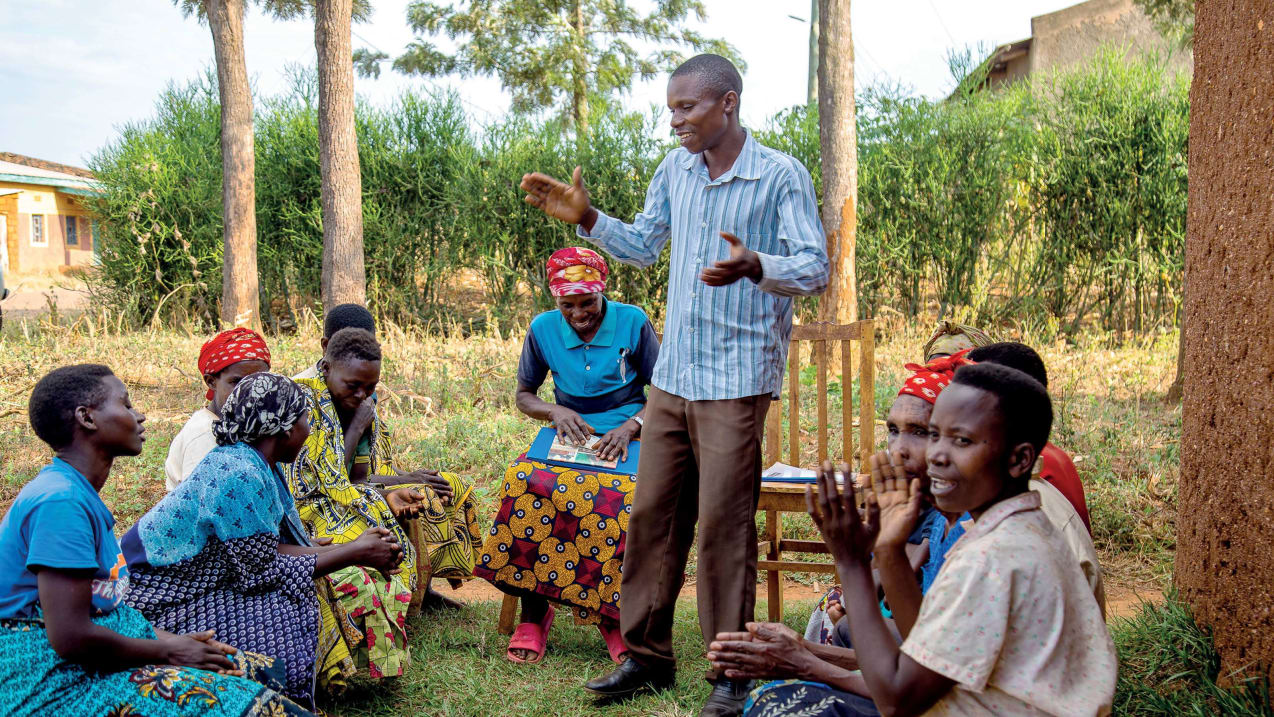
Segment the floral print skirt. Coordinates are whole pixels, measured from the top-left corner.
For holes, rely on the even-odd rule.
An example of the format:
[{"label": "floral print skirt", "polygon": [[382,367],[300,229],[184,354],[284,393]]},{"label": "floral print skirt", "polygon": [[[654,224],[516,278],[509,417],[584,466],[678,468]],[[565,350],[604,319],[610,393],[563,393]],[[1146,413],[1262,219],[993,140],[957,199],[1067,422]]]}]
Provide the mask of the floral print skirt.
[{"label": "floral print skirt", "polygon": [[[0,619],[0,682],[6,686],[0,693],[0,714],[111,717],[183,717],[189,715],[209,715],[238,717],[307,715],[311,714],[280,694],[286,679],[282,665],[263,655],[241,652],[233,657],[247,677],[228,676],[191,668],[151,665],[110,672],[92,671],[61,659],[48,641],[43,619]],[[111,613],[93,619],[94,623],[130,638],[153,639],[156,633],[138,610],[122,605]]]}]

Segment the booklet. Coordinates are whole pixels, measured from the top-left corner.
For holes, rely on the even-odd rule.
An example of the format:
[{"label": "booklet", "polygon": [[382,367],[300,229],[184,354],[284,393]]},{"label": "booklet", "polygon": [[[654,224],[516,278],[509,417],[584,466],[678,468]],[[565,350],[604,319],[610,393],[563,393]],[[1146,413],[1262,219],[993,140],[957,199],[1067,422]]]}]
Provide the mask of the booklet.
[{"label": "booklet", "polygon": [[624,461],[602,459],[597,455],[596,448],[601,438],[591,435],[584,446],[576,445],[559,438],[554,427],[544,427],[527,452],[527,457],[534,460],[575,468],[633,475],[637,473],[638,458],[640,449],[640,441],[631,441],[628,448],[628,460]]},{"label": "booklet", "polygon": [[[762,472],[762,483],[771,483],[815,484],[817,479],[815,470],[803,469],[780,462],[777,462]],[[835,473],[838,485],[844,485],[844,474],[838,471]]]}]

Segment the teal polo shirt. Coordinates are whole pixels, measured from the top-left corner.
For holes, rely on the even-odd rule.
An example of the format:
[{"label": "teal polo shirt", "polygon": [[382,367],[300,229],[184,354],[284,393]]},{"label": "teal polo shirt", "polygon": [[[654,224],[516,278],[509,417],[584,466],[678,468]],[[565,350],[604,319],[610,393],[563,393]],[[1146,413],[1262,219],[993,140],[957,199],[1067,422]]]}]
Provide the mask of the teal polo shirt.
[{"label": "teal polo shirt", "polygon": [[544,312],[533,319],[524,343],[517,374],[518,385],[537,391],[549,373],[553,375],[555,399],[558,404],[576,411],[600,435],[617,427],[641,410],[646,401],[645,388],[650,382],[659,351],[658,339],[648,317],[640,308],[618,302],[605,300],[603,321],[592,341],[584,343],[558,310]]}]

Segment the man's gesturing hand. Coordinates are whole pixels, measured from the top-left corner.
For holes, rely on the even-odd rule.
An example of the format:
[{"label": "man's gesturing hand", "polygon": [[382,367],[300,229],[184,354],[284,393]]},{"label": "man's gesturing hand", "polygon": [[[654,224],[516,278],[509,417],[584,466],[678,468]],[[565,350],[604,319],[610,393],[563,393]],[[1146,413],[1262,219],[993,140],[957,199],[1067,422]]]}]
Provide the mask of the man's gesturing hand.
[{"label": "man's gesturing hand", "polygon": [[748,278],[758,282],[762,276],[762,266],[758,254],[747,248],[737,236],[724,231],[719,234],[730,246],[730,255],[727,260],[715,262],[712,266],[701,270],[700,279],[710,286],[724,286],[732,284],[742,278]]},{"label": "man's gesturing hand", "polygon": [[[537,172],[524,175],[519,186],[526,193],[525,202],[540,209],[550,216],[572,224],[579,224],[592,214],[590,197],[582,182],[582,169],[578,165],[574,170],[571,184],[564,183],[548,175]],[[591,222],[584,228],[591,230]]]}]

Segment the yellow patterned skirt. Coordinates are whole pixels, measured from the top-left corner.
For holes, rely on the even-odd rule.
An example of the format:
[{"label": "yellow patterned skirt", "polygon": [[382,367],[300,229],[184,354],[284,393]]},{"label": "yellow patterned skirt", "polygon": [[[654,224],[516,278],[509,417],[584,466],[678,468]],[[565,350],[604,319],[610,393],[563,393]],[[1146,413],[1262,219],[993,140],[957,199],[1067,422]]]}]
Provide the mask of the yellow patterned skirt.
[{"label": "yellow patterned skirt", "polygon": [[549,600],[573,608],[579,621],[595,623],[602,618],[619,621],[620,579],[629,516],[636,482],[636,476],[576,470],[529,460],[523,455],[506,469],[500,506],[473,574],[499,586],[531,591]]}]

